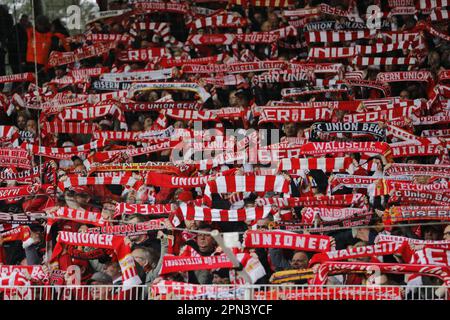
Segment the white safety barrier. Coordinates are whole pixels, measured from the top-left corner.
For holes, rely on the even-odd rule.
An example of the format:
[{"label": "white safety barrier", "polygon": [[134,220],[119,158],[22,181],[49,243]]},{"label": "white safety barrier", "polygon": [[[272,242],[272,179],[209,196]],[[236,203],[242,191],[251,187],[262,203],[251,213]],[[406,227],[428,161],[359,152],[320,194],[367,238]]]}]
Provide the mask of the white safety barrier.
[{"label": "white safety barrier", "polygon": [[450,300],[449,287],[429,286],[334,286],[330,285],[320,286],[278,285],[210,285],[179,284],[175,285],[136,286],[124,291],[122,286],[85,285],[71,286],[0,286],[0,300]]}]

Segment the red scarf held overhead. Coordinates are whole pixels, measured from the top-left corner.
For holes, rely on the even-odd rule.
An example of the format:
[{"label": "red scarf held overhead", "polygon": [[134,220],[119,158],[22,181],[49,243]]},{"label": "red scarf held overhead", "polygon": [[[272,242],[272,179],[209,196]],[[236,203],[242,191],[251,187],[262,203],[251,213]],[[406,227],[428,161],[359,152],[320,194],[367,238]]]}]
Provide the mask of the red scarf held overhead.
[{"label": "red scarf held overhead", "polygon": [[147,234],[149,231],[166,229],[164,222],[166,220],[163,218],[159,219],[155,219],[139,223],[131,224],[121,224],[117,225],[105,226],[94,228],[87,229],[89,233],[103,234],[118,235],[123,236],[138,235]]},{"label": "red scarf held overhead", "polygon": [[219,176],[213,180],[208,182],[205,188],[204,195],[204,201],[207,205],[212,203],[211,194],[216,193],[250,192],[266,192],[270,191],[274,192],[287,193],[289,192],[289,181],[285,179],[285,177],[281,175],[277,176],[274,175],[270,176],[264,176],[249,175],[245,176]]},{"label": "red scarf held overhead", "polygon": [[318,263],[323,263],[327,261],[337,261],[350,259],[354,259],[364,257],[375,257],[394,254],[401,255],[403,260],[405,263],[409,262],[413,253],[408,243],[406,241],[402,243],[392,242],[353,248],[334,251],[325,252],[316,254],[312,257],[309,263],[309,267],[310,267]]},{"label": "red scarf held overhead", "polygon": [[450,165],[441,165],[443,164],[435,165],[414,164],[396,163],[392,163],[385,171],[385,175],[396,176],[400,175],[425,176],[436,176],[446,178],[450,178]]},{"label": "red scarf held overhead", "polygon": [[34,240],[31,237],[31,229],[27,226],[19,226],[1,234],[1,236],[4,242],[18,241],[22,241],[22,245],[25,249],[34,244]]},{"label": "red scarf held overhead", "polygon": [[152,205],[148,204],[139,204],[121,203],[117,203],[116,205],[114,217],[125,215],[137,214],[146,215],[167,215],[173,212],[176,207],[172,204],[156,204]]},{"label": "red scarf held overhead", "polygon": [[27,151],[22,149],[6,148],[2,148],[0,151],[0,167],[7,167],[27,169],[31,169],[31,163],[29,155]]},{"label": "red scarf held overhead", "polygon": [[49,263],[55,262],[61,254],[63,249],[62,245],[83,246],[98,248],[110,249],[114,250],[120,265],[122,272],[123,285],[125,290],[129,289],[132,286],[141,284],[141,281],[136,271],[134,259],[131,254],[131,250],[130,246],[126,245],[124,241],[125,237],[121,236],[89,233],[80,233],[60,231],[58,236],[58,240]]},{"label": "red scarf held overhead", "polygon": [[301,207],[328,206],[335,206],[339,207],[348,206],[363,207],[364,203],[365,195],[358,193],[356,194],[337,195],[325,196],[306,196],[302,197],[280,198],[258,198],[255,202],[257,206],[270,205],[274,204],[280,208]]},{"label": "red scarf held overhead", "polygon": [[315,285],[323,285],[327,283],[328,277],[331,274],[336,274],[349,273],[357,271],[369,272],[375,270],[382,273],[407,274],[410,273],[418,273],[422,275],[438,277],[440,279],[444,281],[447,287],[450,283],[450,271],[448,267],[423,264],[409,264],[387,263],[376,263],[354,262],[347,262],[329,261],[320,264],[318,269],[315,273],[315,276],[311,283]]},{"label": "red scarf held overhead", "polygon": [[296,250],[312,252],[326,252],[331,250],[331,237],[326,236],[303,234],[299,234],[281,231],[252,231],[250,230],[245,233],[243,243],[246,248],[274,248]]},{"label": "red scarf held overhead", "polygon": [[441,220],[450,221],[450,206],[395,206],[385,210],[383,217],[384,223],[395,223],[403,221],[432,220]]},{"label": "red scarf held overhead", "polygon": [[173,215],[171,219],[173,225],[176,226],[180,225],[183,220],[193,221],[218,222],[257,221],[266,218],[272,210],[272,208],[268,206],[264,207],[253,207],[234,210],[216,209],[191,205],[185,203],[181,203],[174,217]]},{"label": "red scarf held overhead", "polygon": [[365,216],[370,214],[367,208],[356,208],[322,207],[307,207],[302,210],[302,223],[305,224],[312,225],[317,218],[326,223],[340,221],[349,219],[355,217]]}]

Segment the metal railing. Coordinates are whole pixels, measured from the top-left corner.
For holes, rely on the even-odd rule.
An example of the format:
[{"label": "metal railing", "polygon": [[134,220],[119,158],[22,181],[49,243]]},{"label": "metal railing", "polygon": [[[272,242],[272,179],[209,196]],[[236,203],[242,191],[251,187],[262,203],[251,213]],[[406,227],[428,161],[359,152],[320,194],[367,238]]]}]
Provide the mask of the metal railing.
[{"label": "metal railing", "polygon": [[277,285],[201,285],[186,284],[182,285],[158,285],[150,287],[144,286],[134,286],[127,290],[120,286],[85,285],[71,286],[0,286],[0,300],[450,300],[449,287],[429,286],[335,286],[331,285],[319,286]]}]

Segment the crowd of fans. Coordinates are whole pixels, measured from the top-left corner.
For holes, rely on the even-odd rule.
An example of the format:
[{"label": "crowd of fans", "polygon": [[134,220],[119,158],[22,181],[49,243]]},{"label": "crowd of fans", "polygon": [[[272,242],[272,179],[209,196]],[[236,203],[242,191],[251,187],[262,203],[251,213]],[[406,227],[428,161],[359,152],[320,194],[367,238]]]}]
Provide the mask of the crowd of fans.
[{"label": "crowd of fans", "polygon": [[[413,251],[423,249],[428,243],[446,251],[450,242],[450,220],[448,140],[449,109],[446,71],[450,69],[447,1],[442,0],[437,7],[429,7],[426,1],[341,1],[291,0],[269,1],[191,1],[169,2],[126,1],[98,2],[101,11],[87,25],[83,35],[72,35],[59,19],[51,21],[45,16],[30,17],[23,14],[15,24],[6,6],[0,6],[0,114],[2,155],[13,157],[11,150],[28,150],[29,166],[15,166],[2,157],[0,207],[0,266],[42,266],[46,281],[25,274],[25,278],[33,285],[73,283],[75,266],[79,267],[79,284],[123,285],[124,268],[117,250],[62,244],[60,255],[54,255],[60,232],[87,232],[93,228],[126,224],[135,226],[157,219],[161,227],[135,233],[120,233],[133,259],[139,283],[151,286],[160,283],[221,284],[243,283],[240,269],[252,273],[241,259],[241,267],[200,268],[162,273],[164,259],[171,256],[203,257],[227,255],[210,232],[234,233],[242,243],[247,231],[295,230],[299,234],[329,236],[332,251],[377,245],[379,235],[407,238]],[[317,252],[277,246],[247,248],[235,244],[233,254],[247,253],[263,271],[252,282],[259,284],[310,284],[318,271],[310,261]],[[232,161],[236,152],[248,150],[253,138],[236,135],[229,162],[215,154],[213,164],[202,167],[198,148],[187,160],[186,154],[201,122],[199,145],[206,149],[229,128],[273,132],[257,141],[259,152],[279,148],[270,161]],[[288,184],[288,190],[221,185],[230,176],[281,176]],[[411,273],[384,273],[376,279],[380,285],[443,285],[444,279],[425,275],[411,281]],[[327,279],[330,285],[365,285],[371,283],[369,273],[337,273]],[[279,165],[294,158],[339,160],[348,157],[351,163],[330,168],[309,163],[291,169]],[[379,136],[363,130],[331,130],[322,123],[373,123],[383,133]],[[367,220],[356,219],[358,214],[330,220],[318,213],[323,209],[351,209],[365,210]],[[394,219],[395,207],[426,212],[421,219]],[[254,34],[273,36],[273,41],[236,39],[230,42],[224,35]],[[12,230],[29,227],[31,244],[9,237]],[[170,177],[182,178],[207,176],[208,180],[186,186],[176,185]],[[399,163],[419,169],[396,175],[388,173]],[[296,198],[299,204],[284,207],[267,199]],[[388,148],[382,152],[358,149],[365,141]],[[99,219],[91,223],[68,212],[96,213]],[[385,254],[380,262],[408,264],[395,254]],[[249,211],[270,207],[270,213],[250,220]],[[379,262],[374,254],[347,260],[355,262]],[[207,218],[204,208],[221,209],[220,218]],[[333,196],[352,195],[360,198],[332,204]],[[23,186],[35,188],[18,196],[10,190]],[[133,132],[130,139],[117,139],[117,131]],[[305,151],[327,142],[323,151],[313,154]],[[171,208],[166,212],[148,213],[146,208]],[[379,17],[370,16],[374,4],[380,11]],[[204,190],[216,181],[220,190]],[[185,154],[184,160],[174,157],[182,148]],[[387,75],[400,75],[402,79],[392,82]],[[104,177],[103,183],[82,177]],[[236,220],[222,217],[238,211]],[[375,28],[368,23],[375,18],[381,24]],[[10,67],[15,78],[6,75],[6,64]],[[307,213],[313,211],[315,219],[307,220]],[[411,152],[410,146],[428,147]],[[431,210],[439,210],[439,216],[430,216]],[[3,279],[12,276],[1,269]],[[302,203],[317,198],[318,204]],[[191,207],[197,214],[186,217]],[[191,84],[187,89],[173,83]],[[157,82],[168,86],[145,86]],[[123,208],[135,208],[135,212],[124,212]],[[138,151],[153,146],[155,151]],[[284,273],[293,277],[283,282]],[[181,101],[192,107],[184,110]],[[180,5],[171,11],[169,4]]]}]

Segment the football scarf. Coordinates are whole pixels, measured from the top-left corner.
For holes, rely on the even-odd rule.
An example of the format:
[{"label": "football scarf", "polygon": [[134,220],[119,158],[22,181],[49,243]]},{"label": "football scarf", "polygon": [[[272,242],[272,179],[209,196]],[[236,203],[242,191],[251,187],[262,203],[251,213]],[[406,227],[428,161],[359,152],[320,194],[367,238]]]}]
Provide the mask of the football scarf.
[{"label": "football scarf", "polygon": [[127,172],[118,176],[108,177],[85,177],[74,175],[68,175],[66,181],[57,183],[60,190],[64,190],[68,188],[76,186],[99,185],[119,185],[133,187],[137,181],[131,172]]},{"label": "football scarf", "polygon": [[315,254],[311,259],[309,263],[309,266],[319,263],[323,263],[327,261],[337,261],[350,259],[354,259],[364,257],[375,257],[394,254],[401,255],[405,263],[409,262],[413,253],[409,246],[409,245],[406,241],[402,243],[391,242],[382,243],[374,245],[365,246],[353,248],[327,252]]},{"label": "football scarf", "polygon": [[116,205],[114,217],[122,215],[140,214],[143,215],[167,215],[173,212],[176,207],[172,204],[156,204],[152,205],[146,204],[141,204],[121,203],[117,203]]},{"label": "football scarf", "polygon": [[351,262],[337,262],[329,261],[321,264],[316,272],[315,277],[311,283],[315,285],[322,285],[326,283],[329,275],[334,274],[350,273],[360,271],[367,272],[375,270],[382,273],[390,273],[399,274],[416,273],[427,276],[432,276],[437,277],[444,281],[447,286],[450,281],[450,277],[448,271],[448,267],[437,267],[436,265],[414,264],[381,263]]},{"label": "football scarf", "polygon": [[132,96],[135,92],[139,91],[156,90],[173,90],[188,91],[196,93],[204,102],[210,98],[210,94],[201,86],[196,83],[190,83],[176,82],[172,83],[168,82],[159,82],[157,83],[141,83],[133,84],[128,93]]},{"label": "football scarf", "polygon": [[14,168],[31,169],[31,160],[27,151],[23,149],[17,148],[0,148],[0,167]]},{"label": "football scarf", "polygon": [[219,176],[207,183],[204,193],[204,200],[206,204],[212,203],[211,194],[216,193],[225,194],[223,193],[246,192],[266,192],[270,191],[284,193],[289,193],[289,181],[285,179],[285,177],[281,175],[277,176],[259,176],[255,175],[239,176],[230,175],[232,176]]},{"label": "football scarf", "polygon": [[1,233],[1,236],[4,242],[19,241],[23,242],[22,243],[23,248],[25,249],[31,246],[34,242],[34,241],[31,237],[31,230],[28,226],[22,225],[18,227],[17,227],[5,232]]},{"label": "football scarf", "polygon": [[327,236],[323,236],[304,234],[299,234],[282,231],[253,231],[249,230],[244,235],[243,245],[247,248],[274,248],[294,250],[304,251],[323,252],[330,251],[331,247],[331,239]]},{"label": "football scarf", "polygon": [[50,122],[44,122],[41,127],[41,132],[42,136],[47,136],[45,135],[56,133],[79,134],[91,134],[99,129],[99,127],[97,123],[72,122],[68,121],[66,122],[57,120]]},{"label": "football scarf", "polygon": [[164,69],[148,71],[123,72],[119,73],[105,73],[99,76],[100,81],[107,81],[120,82],[124,81],[133,82],[144,82],[151,81],[164,80],[169,79],[173,77],[172,68],[167,68],[169,69]]},{"label": "football scarf", "polygon": [[167,102],[142,102],[144,103],[136,102],[130,102],[124,103],[120,106],[125,112],[142,111],[155,111],[171,109],[195,110],[197,110],[200,108],[200,104],[195,101],[169,101]]},{"label": "football scarf", "polygon": [[380,128],[377,123],[348,123],[344,122],[330,123],[320,122],[322,123],[316,123],[311,126],[311,139],[318,139],[318,133],[323,133],[327,134],[340,133],[363,134],[369,134],[375,136],[379,141],[385,140],[386,136],[386,131],[384,128]]},{"label": "football scarf", "polygon": [[54,249],[50,261],[53,262],[57,260],[63,249],[62,244],[77,246],[85,246],[97,248],[110,249],[114,250],[122,271],[123,284],[125,291],[133,286],[142,283],[137,273],[134,260],[131,254],[131,248],[125,244],[123,236],[117,236],[104,234],[86,233],[80,233],[60,231],[58,237],[58,241]]},{"label": "football scarf", "polygon": [[10,75],[6,75],[0,76],[0,83],[4,83],[21,82],[31,82],[35,80],[34,73],[27,72],[27,73],[14,74]]},{"label": "football scarf", "polygon": [[146,234],[150,231],[167,229],[166,228],[164,223],[165,219],[154,219],[148,221],[132,224],[121,224],[117,225],[105,226],[94,228],[89,228],[88,231],[89,233],[104,234],[114,235],[125,236],[139,235]]},{"label": "football scarf", "polygon": [[160,58],[166,54],[166,48],[162,47],[156,47],[152,48],[138,49],[122,51],[118,54],[118,58],[120,61],[133,62],[141,62],[152,61],[156,59]]},{"label": "football scarf", "polygon": [[358,193],[354,194],[337,195],[325,196],[306,196],[302,197],[278,198],[273,197],[271,198],[260,198],[256,199],[255,204],[259,206],[275,205],[280,208],[301,207],[328,206],[344,207],[346,206],[363,207],[364,203],[365,195]]},{"label": "football scarf", "polygon": [[386,209],[384,213],[383,218],[384,223],[395,223],[405,221],[430,220],[437,220],[450,221],[450,206],[393,206],[392,208]]},{"label": "football scarf", "polygon": [[401,175],[412,176],[435,176],[447,178],[450,178],[450,165],[433,165],[413,164],[397,163],[393,163],[388,167],[386,168],[384,172],[386,175],[395,176]]},{"label": "football scarf", "polygon": [[315,170],[322,170],[327,173],[334,172],[346,172],[349,168],[352,163],[352,157],[344,157],[328,158],[322,157],[324,158],[289,158],[281,159],[278,166],[278,170],[282,171]]}]

